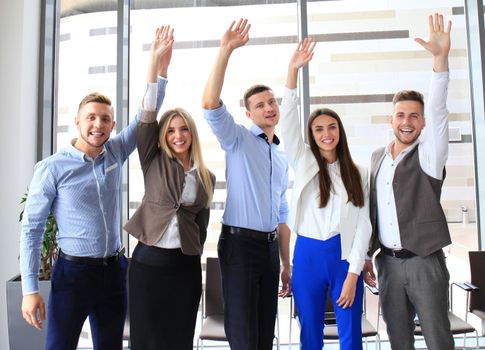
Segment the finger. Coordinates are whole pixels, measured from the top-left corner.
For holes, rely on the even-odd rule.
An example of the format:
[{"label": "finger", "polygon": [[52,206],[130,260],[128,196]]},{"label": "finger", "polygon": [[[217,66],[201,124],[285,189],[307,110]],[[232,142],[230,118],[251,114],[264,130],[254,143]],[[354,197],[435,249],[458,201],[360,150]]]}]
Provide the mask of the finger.
[{"label": "finger", "polygon": [[428,25],[429,33],[435,32],[434,31],[434,22],[433,17],[431,14],[428,18]]},{"label": "finger", "polygon": [[452,23],[449,19],[446,32],[449,33],[451,32],[452,24]]},{"label": "finger", "polygon": [[415,38],[414,41],[416,42],[426,49],[427,46],[427,42],[420,38]]},{"label": "finger", "polygon": [[46,317],[45,303],[41,303],[40,307],[39,308],[40,318],[42,321],[46,319],[45,315]]},{"label": "finger", "polygon": [[316,41],[312,41],[311,44],[311,45],[308,51],[312,53],[313,56],[313,51],[316,45]]},{"label": "finger", "polygon": [[236,31],[240,31],[242,24],[245,20],[241,18],[240,18],[238,22],[237,23],[236,27],[233,29]]},{"label": "finger", "polygon": [[[249,38],[248,34],[250,27],[251,29],[251,24],[249,23],[246,23],[245,27],[241,34],[243,37],[247,37],[248,40]],[[247,22],[247,20],[245,21]]]},{"label": "finger", "polygon": [[233,20],[230,25],[228,29],[228,31],[232,31],[234,26],[236,22],[237,21]]},{"label": "finger", "polygon": [[440,31],[444,31],[444,17],[441,13],[439,16],[439,23]]}]

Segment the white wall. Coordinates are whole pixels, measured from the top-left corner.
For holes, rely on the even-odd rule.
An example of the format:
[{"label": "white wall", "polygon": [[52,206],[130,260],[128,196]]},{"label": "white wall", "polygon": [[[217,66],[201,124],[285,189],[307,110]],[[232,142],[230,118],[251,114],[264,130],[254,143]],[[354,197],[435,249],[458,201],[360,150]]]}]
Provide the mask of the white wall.
[{"label": "white wall", "polygon": [[19,238],[20,227],[18,222],[19,208],[19,199],[29,184],[35,159],[36,149],[38,63],[39,49],[40,17],[40,0],[23,0],[7,1],[1,0],[0,8],[0,104],[2,108],[0,118],[0,220],[1,226],[0,235],[1,239],[0,248],[0,350],[9,350],[8,341],[5,282],[19,271],[18,264]]}]

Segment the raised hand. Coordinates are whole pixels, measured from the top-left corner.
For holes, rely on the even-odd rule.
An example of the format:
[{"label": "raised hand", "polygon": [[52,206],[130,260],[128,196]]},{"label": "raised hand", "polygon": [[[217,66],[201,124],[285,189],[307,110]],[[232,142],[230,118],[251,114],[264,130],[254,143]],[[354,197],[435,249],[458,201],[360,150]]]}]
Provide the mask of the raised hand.
[{"label": "raised hand", "polygon": [[313,56],[313,52],[316,42],[311,38],[309,37],[300,42],[296,50],[290,60],[289,66],[294,69],[298,69],[305,65],[311,60]]},{"label": "raised hand", "polygon": [[451,45],[450,34],[452,25],[451,21],[448,21],[446,31],[445,28],[443,15],[436,13],[429,16],[429,37],[427,42],[421,38],[417,38],[414,40],[431,53],[435,59],[435,71],[439,71],[448,70],[448,57]]},{"label": "raised hand", "polygon": [[296,50],[292,56],[289,63],[288,68],[287,80],[286,85],[288,88],[293,89],[297,87],[298,72],[300,68],[306,64],[311,60],[313,56],[313,52],[316,42],[311,38],[306,38],[301,42],[299,43]]},{"label": "raised hand", "polygon": [[151,47],[151,52],[156,58],[161,59],[163,58],[165,63],[169,64],[171,56],[173,45],[174,38],[173,37],[173,29],[169,26],[162,26],[156,29],[156,31]]},{"label": "raised hand", "polygon": [[236,25],[236,21],[233,21],[221,39],[220,46],[225,47],[231,50],[231,51],[246,44],[249,39],[249,30],[251,26],[246,19],[240,18]]},{"label": "raised hand", "polygon": [[150,60],[147,77],[147,82],[153,83],[157,81],[157,74],[166,78],[167,76],[168,67],[170,63],[172,55],[174,38],[173,37],[173,29],[168,26],[162,26],[156,29],[155,35],[152,41],[150,52]]}]

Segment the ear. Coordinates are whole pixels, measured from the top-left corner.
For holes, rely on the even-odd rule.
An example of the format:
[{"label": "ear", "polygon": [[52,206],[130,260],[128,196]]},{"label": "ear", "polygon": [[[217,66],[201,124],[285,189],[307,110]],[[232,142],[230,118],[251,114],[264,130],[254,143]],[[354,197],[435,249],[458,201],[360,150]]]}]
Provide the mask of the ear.
[{"label": "ear", "polygon": [[112,124],[111,130],[113,130],[114,129],[116,125],[116,121],[114,120],[113,119]]},{"label": "ear", "polygon": [[250,119],[252,120],[251,112],[247,110],[246,111],[246,116]]},{"label": "ear", "polygon": [[80,126],[80,120],[79,116],[77,116],[74,118],[74,122],[75,124],[77,129],[79,130]]},{"label": "ear", "polygon": [[391,124],[392,124],[393,119],[393,115],[395,114],[392,114],[388,116],[388,123]]}]

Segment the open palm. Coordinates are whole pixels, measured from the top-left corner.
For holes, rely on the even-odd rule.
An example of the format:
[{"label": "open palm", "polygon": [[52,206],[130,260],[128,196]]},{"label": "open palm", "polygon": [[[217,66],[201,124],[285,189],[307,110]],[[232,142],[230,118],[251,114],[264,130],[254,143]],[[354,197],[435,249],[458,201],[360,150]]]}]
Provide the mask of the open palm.
[{"label": "open palm", "polygon": [[231,49],[235,49],[244,45],[248,42],[249,38],[248,32],[251,26],[246,19],[240,19],[237,23],[233,21],[230,26],[221,39],[221,47],[227,47]]},{"label": "open palm", "polygon": [[416,38],[415,41],[421,45],[435,57],[440,56],[447,56],[449,53],[451,45],[450,35],[451,27],[451,21],[448,21],[446,31],[444,27],[444,22],[443,15],[435,14],[434,17],[429,15],[429,37],[428,42],[420,38]]}]

